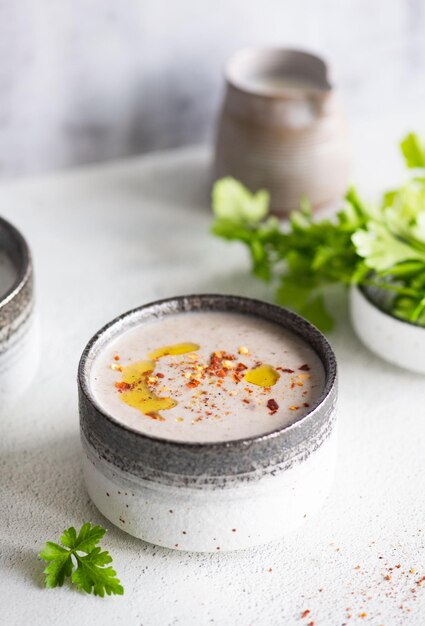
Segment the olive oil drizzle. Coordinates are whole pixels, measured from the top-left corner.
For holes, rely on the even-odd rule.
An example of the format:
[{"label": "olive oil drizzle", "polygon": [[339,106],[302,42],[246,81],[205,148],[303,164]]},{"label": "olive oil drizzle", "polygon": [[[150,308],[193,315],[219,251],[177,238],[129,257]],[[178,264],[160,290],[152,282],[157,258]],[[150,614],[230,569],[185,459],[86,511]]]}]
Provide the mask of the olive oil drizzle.
[{"label": "olive oil drizzle", "polygon": [[278,371],[270,365],[266,364],[262,364],[258,366],[247,371],[244,376],[244,380],[249,383],[266,388],[271,387],[276,384],[280,377],[280,375]]},{"label": "olive oil drizzle", "polygon": [[163,346],[154,350],[148,354],[148,359],[155,361],[159,358],[170,355],[179,355],[188,353],[193,352],[199,350],[200,346],[197,344],[188,342],[171,345]]},{"label": "olive oil drizzle", "polygon": [[122,380],[117,386],[121,400],[128,405],[139,410],[143,414],[153,419],[165,422],[165,418],[159,412],[177,407],[177,401],[170,397],[162,397],[156,394],[149,386],[148,377],[154,375],[157,360],[164,356],[185,354],[199,350],[200,345],[188,342],[171,345],[161,347],[149,353],[148,360],[137,362],[123,368],[122,373]]}]

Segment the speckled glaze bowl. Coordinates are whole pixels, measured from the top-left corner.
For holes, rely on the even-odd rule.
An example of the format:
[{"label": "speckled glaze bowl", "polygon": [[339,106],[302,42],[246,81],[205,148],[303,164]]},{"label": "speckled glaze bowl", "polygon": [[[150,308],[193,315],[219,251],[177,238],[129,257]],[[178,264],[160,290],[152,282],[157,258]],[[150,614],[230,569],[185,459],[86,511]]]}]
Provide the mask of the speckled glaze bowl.
[{"label": "speckled glaze bowl", "polygon": [[[338,94],[329,79],[328,67],[320,57],[298,50],[271,48],[252,48],[238,51],[229,61],[225,70],[226,92],[218,124],[213,179],[231,176],[241,181],[253,191],[264,188],[270,192],[272,212],[283,216],[298,208],[302,197],[307,197],[314,208],[327,206],[340,200],[346,189],[349,173],[349,151],[347,127]],[[306,82],[306,87],[285,87],[280,81],[286,78]],[[264,78],[276,82],[267,83]]]},{"label": "speckled glaze bowl", "polygon": [[[265,302],[227,295],[193,295],[178,297],[149,304],[124,314],[107,325],[92,338],[82,354],[78,375],[81,436],[84,455],[84,475],[90,497],[101,512],[111,521],[126,532],[152,543],[175,549],[197,551],[233,550],[267,542],[279,537],[296,527],[319,509],[330,489],[336,452],[335,413],[337,376],[335,357],[325,337],[307,321],[293,313]],[[289,426],[261,436],[219,443],[184,443],[147,436],[122,425],[97,404],[90,388],[90,372],[95,357],[116,336],[135,326],[173,314],[194,311],[222,311],[248,314],[274,322],[299,335],[317,352],[324,366],[326,379],[322,395],[305,416]]]},{"label": "speckled glaze bowl", "polygon": [[0,288],[0,415],[6,413],[11,407],[18,396],[24,392],[32,380],[35,372],[38,360],[38,332],[34,312],[33,269],[30,251],[24,238],[14,226],[4,219],[0,217],[0,263],[7,261],[10,275],[5,291]]},{"label": "speckled glaze bowl", "polygon": [[350,314],[353,327],[358,337],[366,347],[386,361],[403,368],[418,373],[425,374],[425,328],[410,322],[396,318],[386,311],[380,295],[375,292],[359,287],[352,287],[350,294]]}]

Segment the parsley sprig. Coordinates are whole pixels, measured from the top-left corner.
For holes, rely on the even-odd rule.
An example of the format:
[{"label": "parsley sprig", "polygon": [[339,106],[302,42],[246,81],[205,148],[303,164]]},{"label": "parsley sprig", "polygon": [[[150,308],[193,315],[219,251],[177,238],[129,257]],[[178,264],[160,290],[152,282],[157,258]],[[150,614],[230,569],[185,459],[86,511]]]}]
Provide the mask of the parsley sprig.
[{"label": "parsley sprig", "polygon": [[85,523],[81,528],[78,534],[74,527],[65,530],[60,539],[62,545],[48,541],[38,556],[49,564],[44,570],[45,576],[45,587],[52,588],[63,585],[65,578],[71,577],[71,581],[79,590],[103,597],[112,594],[122,595],[124,590],[116,576],[116,571],[111,567],[104,567],[113,561],[108,552],[103,550],[97,545],[106,533],[105,529],[98,525],[93,526],[89,523]]},{"label": "parsley sprig", "polygon": [[[325,297],[331,286],[359,284],[374,291],[382,305],[394,316],[425,326],[425,142],[411,132],[400,144],[410,175],[401,187],[384,194],[378,206],[367,205],[359,197],[354,188],[348,189],[343,207],[332,219],[315,220],[307,200],[303,201],[299,210],[292,213],[287,224],[282,224],[274,217],[269,215],[269,195],[264,189],[252,195],[240,182],[226,177],[216,182],[213,190],[212,201],[215,218],[212,228],[213,233],[225,239],[242,241],[248,248],[251,256],[253,274],[261,279],[277,283],[276,302],[299,312],[325,331],[332,329],[333,321],[327,308]],[[386,298],[378,297],[384,293]]]}]

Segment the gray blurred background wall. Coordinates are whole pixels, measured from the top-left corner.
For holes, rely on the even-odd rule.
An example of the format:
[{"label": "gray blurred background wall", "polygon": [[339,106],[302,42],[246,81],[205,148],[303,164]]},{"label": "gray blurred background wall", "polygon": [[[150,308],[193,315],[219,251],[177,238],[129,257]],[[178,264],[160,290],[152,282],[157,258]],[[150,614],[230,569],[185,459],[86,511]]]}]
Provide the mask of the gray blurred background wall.
[{"label": "gray blurred background wall", "polygon": [[12,0],[0,0],[0,176],[22,175],[154,150],[208,141],[211,137],[222,90],[222,68],[227,57],[239,47],[253,45],[301,46],[323,54],[330,60],[350,118],[375,117],[425,100],[425,2],[421,0]]}]

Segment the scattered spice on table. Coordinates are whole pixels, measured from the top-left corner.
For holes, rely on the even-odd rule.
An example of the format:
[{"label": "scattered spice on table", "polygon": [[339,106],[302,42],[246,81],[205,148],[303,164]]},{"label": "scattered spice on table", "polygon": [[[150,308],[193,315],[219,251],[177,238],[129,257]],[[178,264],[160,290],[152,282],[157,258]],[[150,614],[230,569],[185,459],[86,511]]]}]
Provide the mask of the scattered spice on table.
[{"label": "scattered spice on table", "polygon": [[[412,619],[413,604],[417,599],[419,593],[425,593],[425,574],[418,574],[417,568],[409,564],[404,566],[402,562],[395,562],[381,555],[377,555],[378,571],[374,568],[370,570],[362,564],[353,565],[353,582],[359,579],[356,577],[364,577],[364,584],[359,589],[357,582],[353,590],[351,579],[346,580],[346,585],[353,600],[352,604],[346,606],[339,616],[335,613],[335,619],[332,623],[339,626],[348,626],[362,620],[381,626],[387,626],[379,611],[376,611],[376,600],[388,599],[392,602],[394,609],[399,615],[398,619],[394,617],[391,623],[396,623],[401,625],[413,623]],[[300,611],[298,620],[304,623],[307,618],[314,618],[313,622],[308,622],[305,626],[310,626],[311,623],[317,626],[322,626],[322,620],[317,619],[318,609],[314,607]],[[317,590],[321,593],[326,591],[323,587]],[[328,622],[324,620],[323,626],[328,626]],[[335,549],[334,544],[330,543],[331,547]],[[368,547],[372,547],[374,542]]]}]

